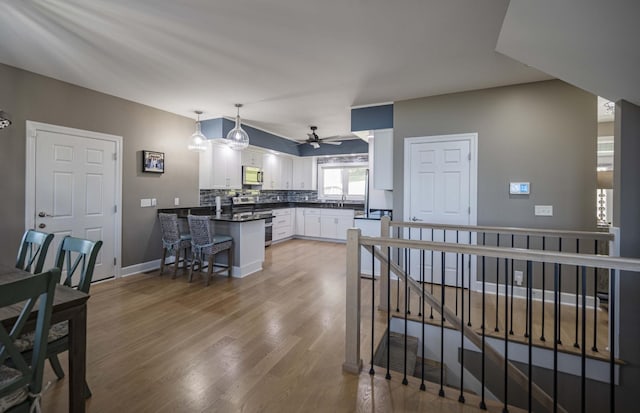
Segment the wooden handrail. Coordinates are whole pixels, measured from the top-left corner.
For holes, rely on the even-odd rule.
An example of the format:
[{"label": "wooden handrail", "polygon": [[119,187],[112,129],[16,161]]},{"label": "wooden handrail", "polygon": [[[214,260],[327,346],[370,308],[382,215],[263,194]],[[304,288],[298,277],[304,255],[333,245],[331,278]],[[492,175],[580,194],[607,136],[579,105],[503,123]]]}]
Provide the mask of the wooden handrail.
[{"label": "wooden handrail", "polygon": [[[415,221],[390,221],[388,225],[395,227],[449,230],[456,230],[460,231],[481,233],[482,232],[500,234],[508,234],[538,236],[543,236],[555,238],[589,239],[603,241],[614,241],[614,234],[606,232],[563,230],[508,227],[477,226],[469,225],[459,225],[439,224]],[[384,219],[389,217],[382,217]]]}]

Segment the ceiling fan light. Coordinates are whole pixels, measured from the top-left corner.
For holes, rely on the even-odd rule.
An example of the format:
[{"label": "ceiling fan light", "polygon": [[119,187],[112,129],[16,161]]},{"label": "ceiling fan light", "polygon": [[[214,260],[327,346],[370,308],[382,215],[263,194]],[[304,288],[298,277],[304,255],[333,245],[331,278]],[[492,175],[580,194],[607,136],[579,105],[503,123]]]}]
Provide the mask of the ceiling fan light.
[{"label": "ceiling fan light", "polygon": [[232,130],[230,130],[226,137],[228,146],[234,150],[242,150],[246,149],[249,145],[249,137],[246,131],[243,130],[241,126],[241,121],[239,113],[239,108],[243,106],[240,104],[236,104],[238,112],[236,117],[236,121],[235,126]]},{"label": "ceiling fan light", "polygon": [[207,146],[208,141],[205,135],[201,131],[201,123],[199,118],[202,113],[200,110],[195,112],[197,115],[196,130],[191,136],[190,141],[188,146],[188,150],[196,152],[203,152],[207,150],[208,144]]}]

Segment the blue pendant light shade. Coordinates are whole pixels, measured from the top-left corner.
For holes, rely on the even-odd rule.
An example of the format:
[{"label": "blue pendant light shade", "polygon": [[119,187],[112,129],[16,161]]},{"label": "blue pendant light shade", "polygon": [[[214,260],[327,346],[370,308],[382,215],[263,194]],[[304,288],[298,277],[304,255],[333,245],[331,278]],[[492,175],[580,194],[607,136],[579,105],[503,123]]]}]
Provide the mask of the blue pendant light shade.
[{"label": "blue pendant light shade", "polygon": [[195,111],[196,115],[197,113],[196,131],[192,134],[188,148],[191,151],[198,152],[202,152],[206,151],[208,142],[206,136],[202,135],[201,128],[200,115],[203,113],[200,111]]},{"label": "blue pendant light shade", "polygon": [[0,110],[0,129],[3,129],[11,125],[11,123],[10,116],[5,112]]},{"label": "blue pendant light shade", "polygon": [[237,109],[237,113],[235,127],[226,135],[227,143],[231,149],[238,150],[243,150],[247,148],[249,144],[249,137],[247,133],[242,129],[239,111],[243,104],[236,104]]}]

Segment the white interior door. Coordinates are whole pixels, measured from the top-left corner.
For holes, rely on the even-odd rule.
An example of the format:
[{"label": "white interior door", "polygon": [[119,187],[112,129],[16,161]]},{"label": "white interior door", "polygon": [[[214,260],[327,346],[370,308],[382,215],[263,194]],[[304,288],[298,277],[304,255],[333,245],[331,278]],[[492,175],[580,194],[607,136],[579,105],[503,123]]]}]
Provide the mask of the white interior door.
[{"label": "white interior door", "polygon": [[[475,225],[475,196],[474,192],[475,170],[473,166],[475,144],[474,135],[456,135],[448,137],[409,138],[405,142],[405,220],[422,221],[426,223],[460,225]],[[470,274],[469,257],[462,258],[452,253],[444,254],[427,252],[423,255],[418,251],[412,251],[409,264],[410,275],[418,280],[422,277],[428,282],[440,283],[443,264],[445,272],[445,283],[449,285],[468,286]],[[469,243],[473,240],[468,232],[419,229],[407,230],[403,236],[415,239],[465,243]],[[463,280],[462,273],[463,265],[465,269]]]},{"label": "white interior door", "polygon": [[54,259],[61,241],[66,235],[93,240],[102,240],[103,244],[97,259],[93,280],[95,281],[116,276],[119,251],[119,167],[117,159],[120,144],[117,140],[96,138],[95,133],[62,128],[35,128],[31,132],[33,156],[33,175],[32,202],[27,203],[27,214],[31,219],[32,225],[27,225],[41,231],[55,234],[47,258],[46,268],[54,266]]}]

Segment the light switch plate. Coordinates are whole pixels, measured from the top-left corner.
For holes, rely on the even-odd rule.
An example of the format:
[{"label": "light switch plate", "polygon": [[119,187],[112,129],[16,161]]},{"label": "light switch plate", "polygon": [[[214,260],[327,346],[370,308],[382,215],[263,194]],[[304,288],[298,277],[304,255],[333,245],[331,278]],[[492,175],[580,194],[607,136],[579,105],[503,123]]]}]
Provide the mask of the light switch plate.
[{"label": "light switch plate", "polygon": [[145,207],[150,207],[151,205],[151,199],[141,199],[140,202],[140,206],[144,208]]},{"label": "light switch plate", "polygon": [[151,206],[154,206],[154,208],[157,204],[157,200],[156,198],[152,198],[151,201]]},{"label": "light switch plate", "polygon": [[177,197],[175,197],[174,200],[174,206],[179,206],[180,203],[180,199]]},{"label": "light switch plate", "polygon": [[534,212],[535,216],[553,216],[553,206],[551,205],[535,205],[534,210]]}]

